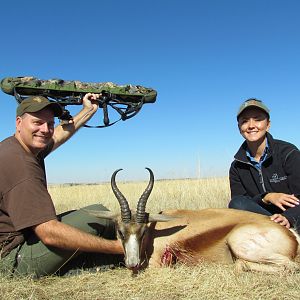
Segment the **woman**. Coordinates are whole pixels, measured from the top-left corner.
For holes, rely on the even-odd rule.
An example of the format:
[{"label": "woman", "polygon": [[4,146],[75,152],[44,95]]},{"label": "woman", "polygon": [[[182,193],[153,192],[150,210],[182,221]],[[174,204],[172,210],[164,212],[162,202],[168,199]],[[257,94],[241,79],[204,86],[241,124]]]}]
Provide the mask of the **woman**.
[{"label": "woman", "polygon": [[230,175],[231,200],[229,204],[229,208],[245,210],[254,212],[270,216],[272,220],[288,228],[293,227],[300,232],[300,207],[299,203],[300,195],[300,150],[294,145],[284,141],[273,139],[272,135],[268,132],[270,128],[270,119],[269,110],[262,101],[255,99],[247,99],[240,107],[237,115],[238,127],[241,134],[245,140],[234,157],[235,158],[231,165]]}]

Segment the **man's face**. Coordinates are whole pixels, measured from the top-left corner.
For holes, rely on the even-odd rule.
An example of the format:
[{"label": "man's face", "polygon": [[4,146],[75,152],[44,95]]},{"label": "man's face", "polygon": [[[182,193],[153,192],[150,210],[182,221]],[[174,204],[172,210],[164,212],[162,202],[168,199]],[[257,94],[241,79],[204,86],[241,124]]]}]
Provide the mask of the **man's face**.
[{"label": "man's face", "polygon": [[45,148],[51,139],[53,135],[54,131],[54,114],[52,110],[48,108],[46,108],[38,112],[32,113],[25,113],[22,117],[17,117],[16,122],[16,136],[26,150],[29,151],[35,155]]},{"label": "man's face", "polygon": [[256,142],[263,141],[265,137],[267,131],[269,130],[270,126],[270,122],[268,118],[266,113],[260,109],[255,107],[250,107],[243,111],[239,117],[238,121],[238,125],[241,135],[245,138],[247,142]]}]

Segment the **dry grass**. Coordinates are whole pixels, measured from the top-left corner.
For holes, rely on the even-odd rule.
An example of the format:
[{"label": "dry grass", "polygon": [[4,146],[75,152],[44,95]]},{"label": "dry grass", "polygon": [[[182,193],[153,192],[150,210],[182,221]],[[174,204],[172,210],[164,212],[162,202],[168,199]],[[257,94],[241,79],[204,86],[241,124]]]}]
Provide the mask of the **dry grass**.
[{"label": "dry grass", "polygon": [[[208,178],[210,179],[191,180],[193,179],[177,180],[170,180],[156,181],[154,187],[147,204],[147,209],[151,212],[158,212],[167,209],[179,208],[200,209],[210,207],[226,207],[230,197],[229,188],[229,182],[227,178]],[[119,205],[112,191],[109,183],[103,184],[79,185],[68,185],[50,186],[49,191],[55,203],[58,213],[67,210],[81,207],[88,204],[101,203],[113,211],[119,211]],[[132,208],[134,209],[140,196],[149,182],[119,182],[117,185],[127,199]]]},{"label": "dry grass", "polygon": [[[274,275],[251,273],[236,273],[232,265],[203,264],[195,267],[178,266],[174,268],[148,269],[133,278],[127,269],[118,269],[92,274],[85,273],[81,275],[67,278],[47,277],[37,280],[26,278],[16,278],[0,277],[0,299],[30,299],[34,300],[67,299],[79,300],[86,299],[130,299],[134,300],[145,299],[239,299],[300,299],[300,274],[287,274],[283,273]],[[226,207],[229,197],[229,188],[227,178],[215,178],[213,179],[158,181],[155,185],[153,192],[147,206],[151,212],[156,212],[166,208],[190,208],[194,209],[210,207]],[[58,212],[80,207],[90,204],[100,202],[112,210],[118,210],[118,204],[111,191],[109,184],[73,186],[51,186],[49,190],[55,202]],[[133,207],[148,182],[140,182],[136,183],[120,183],[119,186]]]}]

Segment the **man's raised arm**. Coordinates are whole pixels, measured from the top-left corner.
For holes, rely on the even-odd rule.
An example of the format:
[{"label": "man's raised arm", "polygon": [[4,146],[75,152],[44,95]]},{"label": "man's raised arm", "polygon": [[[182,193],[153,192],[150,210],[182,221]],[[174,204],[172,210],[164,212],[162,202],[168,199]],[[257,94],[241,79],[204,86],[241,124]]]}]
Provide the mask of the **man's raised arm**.
[{"label": "man's raised arm", "polygon": [[83,107],[81,111],[70,120],[68,124],[59,124],[55,129],[53,137],[54,145],[52,151],[56,149],[65,142],[81,127],[89,120],[91,119],[98,109],[98,100],[101,96],[100,94],[86,93],[82,100]]}]

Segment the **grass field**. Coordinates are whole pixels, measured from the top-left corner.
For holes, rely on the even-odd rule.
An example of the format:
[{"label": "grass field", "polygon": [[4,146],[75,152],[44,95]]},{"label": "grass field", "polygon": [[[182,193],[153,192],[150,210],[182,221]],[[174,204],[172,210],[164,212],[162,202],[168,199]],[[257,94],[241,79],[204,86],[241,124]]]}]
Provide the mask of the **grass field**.
[{"label": "grass field", "polygon": [[[195,267],[177,266],[173,268],[148,269],[134,277],[124,267],[92,274],[86,273],[76,276],[64,278],[54,277],[47,277],[37,280],[29,278],[9,278],[4,276],[0,277],[0,299],[34,299],[38,300],[63,299],[130,299],[134,300],[143,299],[245,299],[300,299],[300,273],[289,274],[283,273],[271,275],[247,272],[237,273],[232,265],[204,264]],[[229,186],[227,178],[209,178],[211,179],[188,180],[173,180],[157,181],[148,202],[147,207],[149,212],[157,212],[165,209],[180,208],[200,209],[210,207],[226,207],[229,197]],[[112,192],[109,184],[71,185],[50,186],[49,190],[53,198],[57,209],[57,213],[95,203],[102,203],[114,212],[119,210],[118,203]],[[146,186],[148,182],[124,182],[117,185],[127,198],[131,206],[135,208],[136,202]]]}]

